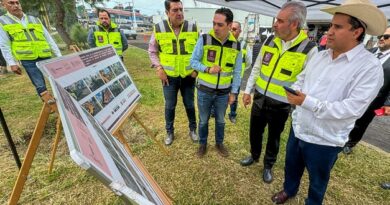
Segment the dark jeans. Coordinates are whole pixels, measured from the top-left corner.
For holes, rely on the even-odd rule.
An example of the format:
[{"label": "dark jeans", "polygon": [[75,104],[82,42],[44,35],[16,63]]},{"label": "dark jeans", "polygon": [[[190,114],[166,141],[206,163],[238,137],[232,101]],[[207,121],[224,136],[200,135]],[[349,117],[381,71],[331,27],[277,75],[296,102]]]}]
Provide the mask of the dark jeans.
[{"label": "dark jeans", "polygon": [[251,112],[250,123],[250,138],[251,154],[254,159],[259,159],[262,149],[263,134],[266,126],[268,125],[268,138],[264,160],[264,168],[268,169],[272,168],[276,161],[279,150],[280,136],[284,129],[285,123],[287,121],[289,113],[289,109],[272,108],[265,105],[260,106],[256,103],[257,99],[254,100]]},{"label": "dark jeans", "polygon": [[235,111],[237,111],[238,103],[238,97],[240,92],[240,88],[239,87],[238,92],[234,101],[230,106],[230,111],[229,116],[231,117],[235,117],[237,116],[237,112]]},{"label": "dark jeans", "polygon": [[36,91],[40,97],[40,93],[41,93],[47,90],[45,83],[44,77],[40,70],[37,68],[36,63],[46,59],[39,58],[35,60],[22,60],[21,63],[25,69],[31,81],[36,89]]},{"label": "dark jeans", "polygon": [[327,146],[309,143],[296,138],[293,129],[291,129],[286,149],[285,173],[284,190],[290,198],[296,195],[299,189],[300,181],[306,167],[309,177],[309,190],[307,199],[305,201],[305,205],[321,205],[326,191],[330,176],[330,173],[338,157],[338,153],[342,150],[342,147],[337,147]]},{"label": "dark jeans", "polygon": [[220,95],[207,93],[202,91],[198,88],[198,100],[199,122],[199,139],[200,137],[199,144],[207,144],[208,132],[208,124],[210,117],[211,112],[211,108],[214,107],[215,113],[215,138],[216,144],[222,144],[224,139],[224,133],[225,123],[224,118],[228,103],[228,98],[229,94],[224,94]]},{"label": "dark jeans", "polygon": [[175,110],[177,103],[177,99],[178,91],[180,90],[184,105],[187,115],[189,123],[189,130],[196,130],[196,121],[194,101],[194,95],[195,79],[188,75],[186,78],[176,77],[169,77],[168,75],[169,85],[163,86],[163,90],[165,101],[165,115],[166,127],[167,133],[174,133],[174,128]]}]

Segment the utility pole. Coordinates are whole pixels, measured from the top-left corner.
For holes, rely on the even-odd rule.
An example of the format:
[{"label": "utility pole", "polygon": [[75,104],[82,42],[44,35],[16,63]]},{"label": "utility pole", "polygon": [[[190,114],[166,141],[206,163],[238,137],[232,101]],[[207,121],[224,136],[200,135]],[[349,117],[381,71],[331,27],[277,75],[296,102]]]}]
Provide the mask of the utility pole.
[{"label": "utility pole", "polygon": [[134,1],[135,0],[132,0],[132,7],[133,21],[133,29],[136,30],[137,28],[136,18],[135,15],[135,11],[134,6],[135,8],[134,4],[135,6]]}]

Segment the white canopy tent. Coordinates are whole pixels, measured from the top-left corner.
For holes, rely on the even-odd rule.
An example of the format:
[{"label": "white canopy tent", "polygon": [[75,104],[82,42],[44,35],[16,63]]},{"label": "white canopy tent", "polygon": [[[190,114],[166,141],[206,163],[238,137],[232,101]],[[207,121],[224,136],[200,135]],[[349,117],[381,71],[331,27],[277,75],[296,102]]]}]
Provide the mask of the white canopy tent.
[{"label": "white canopy tent", "polygon": [[[289,0],[197,0],[197,1],[214,4],[247,11],[264,15],[275,17],[279,11],[282,5]],[[328,6],[332,6],[339,5],[346,0],[295,0],[302,2],[306,5],[308,12],[307,17],[307,21],[312,22],[328,22],[331,20],[332,16],[319,10],[322,8]],[[375,4],[382,10],[388,19],[390,19],[390,0],[370,0]]]}]

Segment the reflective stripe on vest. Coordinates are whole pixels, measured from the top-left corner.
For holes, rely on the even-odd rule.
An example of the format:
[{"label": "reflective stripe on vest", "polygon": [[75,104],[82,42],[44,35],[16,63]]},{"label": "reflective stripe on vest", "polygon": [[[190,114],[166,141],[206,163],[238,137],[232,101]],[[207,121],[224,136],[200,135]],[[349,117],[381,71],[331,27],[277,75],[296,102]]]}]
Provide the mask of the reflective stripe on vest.
[{"label": "reflective stripe on vest", "polygon": [[47,58],[52,56],[51,48],[45,37],[44,32],[44,28],[41,22],[36,18],[32,16],[26,16],[27,20],[26,28],[20,23],[12,17],[7,14],[0,17],[0,23],[3,29],[8,35],[10,39],[11,43],[11,48],[13,56],[18,60],[35,60],[38,58]]},{"label": "reflective stripe on vest", "polygon": [[154,26],[154,35],[159,48],[159,60],[165,71],[168,76],[175,77],[181,76],[183,78],[191,74],[193,70],[190,65],[190,61],[192,53],[195,47],[196,43],[198,39],[198,33],[196,24],[188,21],[184,21],[181,28],[180,32],[178,36],[176,36],[167,20],[164,20]]},{"label": "reflective stripe on vest", "polygon": [[217,74],[212,74],[201,72],[198,73],[197,81],[198,85],[202,85],[212,89],[226,89],[230,87],[232,82],[233,76],[233,72],[236,59],[240,51],[240,43],[236,41],[236,40],[232,34],[229,34],[228,40],[222,45],[220,41],[216,38],[214,33],[212,29],[209,34],[202,34],[203,42],[203,51],[202,64],[208,67],[211,67],[215,65],[219,65],[222,71]]},{"label": "reflective stripe on vest", "polygon": [[277,37],[272,37],[268,38],[261,49],[262,63],[259,76],[257,77],[256,84],[256,90],[260,93],[282,102],[288,103],[285,92],[282,86],[290,87],[296,80],[296,77],[302,70],[308,54],[311,49],[316,45],[309,40],[306,34],[301,31],[296,39],[288,50],[281,54],[282,46],[281,39]]},{"label": "reflective stripe on vest", "polygon": [[107,30],[97,23],[98,24],[93,27],[95,42],[96,46],[99,47],[104,46],[109,44],[113,46],[119,56],[122,56],[123,50],[123,46],[120,32],[116,24],[111,22],[110,28]]}]

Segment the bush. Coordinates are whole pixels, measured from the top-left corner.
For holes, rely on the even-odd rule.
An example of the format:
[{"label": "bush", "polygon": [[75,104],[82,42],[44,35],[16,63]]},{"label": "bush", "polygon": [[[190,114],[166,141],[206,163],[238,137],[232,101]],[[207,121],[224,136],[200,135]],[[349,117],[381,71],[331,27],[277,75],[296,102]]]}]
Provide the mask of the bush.
[{"label": "bush", "polygon": [[87,48],[87,42],[88,30],[82,27],[83,26],[77,23],[78,24],[75,24],[71,27],[70,38],[76,43],[78,47],[83,48]]}]

